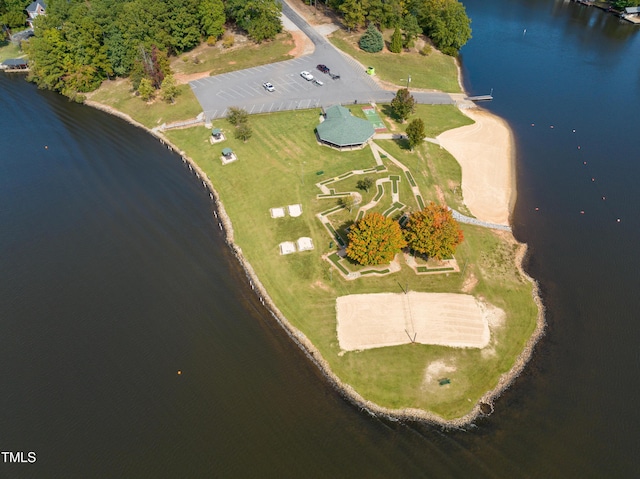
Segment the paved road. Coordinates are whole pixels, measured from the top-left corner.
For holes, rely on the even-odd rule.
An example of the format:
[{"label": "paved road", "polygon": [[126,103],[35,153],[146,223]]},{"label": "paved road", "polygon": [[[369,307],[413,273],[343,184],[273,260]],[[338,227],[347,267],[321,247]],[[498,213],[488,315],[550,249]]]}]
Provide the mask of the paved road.
[{"label": "paved road", "polygon": [[[190,82],[191,87],[202,107],[207,120],[226,116],[228,108],[234,106],[244,108],[251,114],[329,106],[337,104],[380,102],[390,102],[396,92],[384,90],[365,72],[364,67],[354,60],[335,48],[286,3],[282,2],[284,15],[310,38],[316,47],[313,53],[295,59],[223,74]],[[412,92],[418,103],[439,104],[453,104],[463,96],[444,93],[434,93]],[[335,73],[340,75],[340,79],[332,80],[330,76],[319,72],[315,67],[319,64],[326,64]],[[324,86],[319,86],[302,78],[299,73],[304,70],[308,71],[323,82]],[[275,92],[267,92],[262,86],[263,82],[271,82],[275,87]],[[399,71],[399,78],[405,73]]]}]

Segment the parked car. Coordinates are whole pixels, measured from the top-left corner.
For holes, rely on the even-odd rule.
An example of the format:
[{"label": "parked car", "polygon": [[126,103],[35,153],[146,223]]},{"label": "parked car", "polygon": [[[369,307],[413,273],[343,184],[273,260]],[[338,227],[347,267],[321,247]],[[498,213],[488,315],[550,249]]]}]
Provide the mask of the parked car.
[{"label": "parked car", "polygon": [[306,71],[302,71],[300,74],[304,79],[308,81],[312,81],[314,78],[312,74],[310,72]]},{"label": "parked car", "polygon": [[314,78],[313,83],[318,86],[323,86],[323,82],[321,80],[315,79]]},{"label": "parked car", "polygon": [[275,91],[275,87],[269,82],[265,82],[264,84],[263,82],[263,86],[268,92],[272,92]]},{"label": "parked car", "polygon": [[331,73],[329,73],[329,74],[333,80],[337,80],[340,79],[340,75]]},{"label": "parked car", "polygon": [[330,70],[327,66],[323,64],[319,64],[318,66],[317,64],[317,69],[323,73],[328,74]]}]

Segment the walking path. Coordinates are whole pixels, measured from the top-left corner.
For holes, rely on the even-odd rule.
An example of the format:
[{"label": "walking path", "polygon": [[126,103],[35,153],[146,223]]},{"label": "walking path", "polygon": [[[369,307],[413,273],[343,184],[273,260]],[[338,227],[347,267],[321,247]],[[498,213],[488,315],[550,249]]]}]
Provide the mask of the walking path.
[{"label": "walking path", "polygon": [[470,224],[487,228],[500,230],[507,231],[511,231],[511,227],[507,225],[488,222],[482,221],[472,217],[466,216],[455,210],[449,208],[452,212],[452,216],[460,223]]}]

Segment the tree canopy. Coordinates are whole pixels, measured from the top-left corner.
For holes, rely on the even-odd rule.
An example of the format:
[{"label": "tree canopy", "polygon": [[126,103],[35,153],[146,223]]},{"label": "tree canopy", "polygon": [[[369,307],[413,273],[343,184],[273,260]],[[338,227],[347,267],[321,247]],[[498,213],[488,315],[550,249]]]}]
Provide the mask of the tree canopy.
[{"label": "tree canopy", "polygon": [[410,249],[437,259],[442,259],[453,255],[457,247],[463,240],[463,233],[459,226],[457,221],[453,218],[452,213],[446,206],[430,202],[423,210],[412,213],[405,226],[404,237]]},{"label": "tree canopy", "polygon": [[[349,29],[359,29],[369,22],[381,28],[390,28],[399,25],[404,35],[404,46],[411,46],[418,35],[423,32],[430,37],[437,48],[449,55],[455,55],[458,51],[471,37],[470,20],[467,16],[464,6],[458,0],[326,0],[329,6],[342,14],[344,25]],[[622,2],[626,1],[635,2],[640,0],[616,0]]]},{"label": "tree canopy", "polygon": [[436,47],[444,53],[450,55],[456,55],[459,50],[471,37],[471,21],[467,15],[464,5],[456,0],[423,0],[420,5],[418,15],[419,24],[431,39]]},{"label": "tree canopy", "polygon": [[[167,68],[154,69],[163,74],[159,76],[150,75],[149,58],[155,48],[157,57],[176,55],[194,48],[204,39],[218,38],[223,34],[227,16],[257,42],[272,38],[282,29],[280,17],[281,7],[277,0],[103,0],[47,0],[46,15],[37,17],[33,37],[25,48],[29,56],[31,69],[30,78],[43,88],[59,91],[72,98],[79,92],[86,92],[97,88],[103,80],[112,76],[136,76],[132,80],[136,89],[143,77],[149,78],[156,89],[160,88],[164,75],[170,74]],[[30,1],[14,0],[0,0],[0,17],[4,18],[16,11],[22,11]]]},{"label": "tree canopy", "polygon": [[396,95],[390,104],[393,111],[396,116],[403,122],[415,111],[415,105],[416,103],[414,97],[412,96],[407,88],[402,88],[397,91]]},{"label": "tree canopy", "polygon": [[409,144],[411,149],[422,143],[426,135],[424,122],[421,118],[416,118],[409,123],[406,129],[406,133],[408,138]]},{"label": "tree canopy", "polygon": [[31,3],[31,0],[0,0],[0,26],[5,25],[12,29],[25,27],[27,15],[25,11],[26,7]]},{"label": "tree canopy", "polygon": [[359,45],[361,49],[367,52],[372,53],[376,53],[382,50],[384,46],[384,40],[381,32],[377,29],[373,23],[370,23],[366,31],[361,37],[359,41]]},{"label": "tree canopy", "polygon": [[389,50],[394,53],[399,53],[402,51],[403,43],[402,33],[399,26],[396,26],[390,42]]},{"label": "tree canopy", "polygon": [[396,221],[374,212],[368,214],[352,225],[348,237],[349,243],[346,249],[347,256],[361,265],[377,265],[391,262],[396,254],[406,245],[400,226]]}]

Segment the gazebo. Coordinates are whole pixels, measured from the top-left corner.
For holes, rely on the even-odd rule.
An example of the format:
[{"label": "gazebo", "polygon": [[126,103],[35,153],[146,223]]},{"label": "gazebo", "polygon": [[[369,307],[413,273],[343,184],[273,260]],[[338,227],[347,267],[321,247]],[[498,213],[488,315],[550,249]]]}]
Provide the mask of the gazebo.
[{"label": "gazebo", "polygon": [[320,142],[332,147],[340,149],[350,149],[363,147],[373,136],[375,132],[373,125],[368,121],[360,118],[354,117],[348,109],[339,105],[336,105],[329,108],[325,111],[324,120],[316,128],[317,135]]},{"label": "gazebo", "polygon": [[218,143],[225,140],[225,136],[220,128],[213,128],[211,131],[210,141],[212,145],[213,144]]},{"label": "gazebo", "polygon": [[225,165],[234,161],[238,159],[237,158],[235,154],[232,150],[231,148],[223,148],[222,151],[221,162],[222,160],[223,165]]}]

